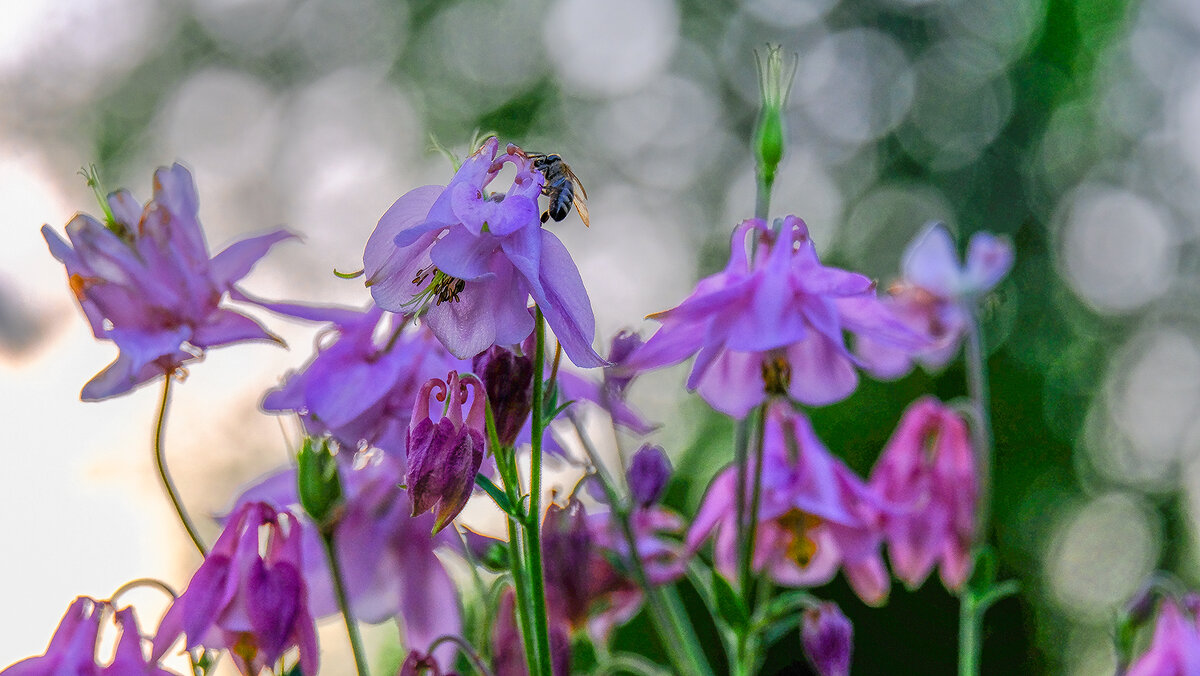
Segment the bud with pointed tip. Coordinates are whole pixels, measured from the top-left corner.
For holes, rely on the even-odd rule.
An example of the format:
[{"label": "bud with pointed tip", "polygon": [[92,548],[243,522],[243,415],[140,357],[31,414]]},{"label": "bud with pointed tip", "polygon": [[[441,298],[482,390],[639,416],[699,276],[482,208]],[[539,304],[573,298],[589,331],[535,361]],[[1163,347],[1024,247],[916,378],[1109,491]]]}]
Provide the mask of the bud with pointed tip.
[{"label": "bud with pointed tip", "polygon": [[[411,497],[413,517],[432,509],[436,517],[433,532],[438,532],[457,516],[472,494],[475,477],[482,463],[485,446],[484,436],[486,397],[480,380],[472,375],[461,376],[452,370],[445,381],[435,378],[426,382],[416,400],[408,434],[408,467],[406,482]],[[437,399],[446,403],[445,413],[436,423],[430,418],[429,397],[434,388],[438,390]],[[468,385],[474,393],[468,413],[464,414],[468,399]]]},{"label": "bud with pointed tip", "polygon": [[473,358],[472,369],[482,379],[493,414],[500,443],[511,447],[530,414],[532,406],[533,363],[532,358],[498,346],[493,346]]},{"label": "bud with pointed tip", "polygon": [[332,526],[333,514],[342,497],[342,490],[335,457],[330,447],[328,439],[322,440],[319,449],[315,447],[312,437],[306,437],[297,457],[297,475],[299,500],[305,511],[323,531]]},{"label": "bud with pointed tip", "polygon": [[632,457],[627,476],[631,496],[636,505],[642,507],[649,507],[658,501],[669,481],[672,467],[661,446],[645,444]]},{"label": "bud with pointed tip", "polygon": [[853,629],[850,622],[835,603],[824,602],[803,612],[802,641],[807,658],[820,676],[844,676],[849,675],[853,643]]},{"label": "bud with pointed tip", "polygon": [[756,64],[758,68],[762,107],[754,130],[753,147],[759,179],[768,187],[773,184],[776,170],[783,156],[786,143],[786,133],[784,121],[784,111],[795,71],[796,63],[785,63],[781,45],[768,45],[765,59],[760,58],[756,51]]}]

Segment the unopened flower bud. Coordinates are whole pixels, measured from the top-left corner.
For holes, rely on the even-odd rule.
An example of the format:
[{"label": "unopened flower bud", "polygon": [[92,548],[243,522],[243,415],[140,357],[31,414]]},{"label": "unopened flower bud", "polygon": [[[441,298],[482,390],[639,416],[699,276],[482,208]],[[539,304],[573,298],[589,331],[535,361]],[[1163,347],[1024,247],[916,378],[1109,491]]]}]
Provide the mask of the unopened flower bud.
[{"label": "unopened flower bud", "polygon": [[644,444],[632,457],[627,475],[627,479],[633,501],[639,506],[647,507],[657,502],[661,496],[669,481],[671,473],[671,465],[662,448],[654,445]]},{"label": "unopened flower bud", "polygon": [[786,64],[782,52],[782,46],[769,44],[765,59],[759,58],[756,52],[756,63],[758,67],[762,107],[755,127],[753,140],[757,169],[760,179],[769,186],[773,183],[776,169],[783,156],[786,143],[786,135],[784,121],[784,111],[795,70],[795,63]]},{"label": "unopened flower bud", "polygon": [[323,529],[329,526],[334,510],[341,500],[342,492],[336,460],[330,448],[328,440],[321,440],[319,448],[314,448],[314,440],[310,437],[305,439],[297,457],[297,467],[298,492],[301,505],[310,518]]},{"label": "unopened flower bud", "polygon": [[633,379],[636,373],[631,371],[623,370],[619,367],[629,358],[629,356],[645,342],[639,334],[635,332],[621,331],[613,338],[607,358],[611,366],[604,369],[604,377],[605,385],[613,395],[620,397]]},{"label": "unopened flower bud", "polygon": [[509,446],[513,444],[531,411],[532,401],[533,361],[528,355],[519,355],[512,351],[498,346],[493,346],[473,358],[472,369],[482,379],[493,414],[499,439],[502,444]]},{"label": "unopened flower bud", "polygon": [[833,602],[823,602],[816,607],[806,610],[803,615],[802,640],[806,655],[819,676],[847,676],[850,672],[851,657],[853,644],[853,629],[851,623]]},{"label": "unopened flower bud", "polygon": [[[461,378],[457,372],[450,372],[445,381],[434,378],[424,384],[415,403],[408,433],[408,467],[406,482],[412,504],[412,517],[431,510],[435,515],[434,532],[440,531],[462,510],[472,493],[476,476],[483,459],[485,447],[483,432],[485,399],[479,379],[469,374]],[[445,402],[445,414],[435,423],[430,416],[429,396],[436,389],[438,401]],[[474,390],[473,398],[469,396],[468,388]],[[471,402],[467,411],[468,398]]]}]

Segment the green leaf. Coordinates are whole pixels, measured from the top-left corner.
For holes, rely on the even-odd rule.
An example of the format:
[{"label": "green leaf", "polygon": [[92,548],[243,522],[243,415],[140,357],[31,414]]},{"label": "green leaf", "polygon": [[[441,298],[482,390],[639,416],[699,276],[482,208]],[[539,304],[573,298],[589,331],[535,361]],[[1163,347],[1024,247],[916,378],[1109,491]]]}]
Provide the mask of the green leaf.
[{"label": "green leaf", "polygon": [[745,632],[749,625],[749,614],[743,600],[723,577],[714,571],[712,576],[713,588],[718,613],[724,622],[739,633]]},{"label": "green leaf", "polygon": [[815,606],[819,601],[812,594],[805,590],[794,590],[779,595],[772,598],[755,612],[755,626],[766,627],[791,617],[799,611]]},{"label": "green leaf", "polygon": [[477,473],[475,480],[476,484],[485,490],[501,510],[507,514],[515,518],[520,519],[520,515],[515,511],[505,492],[487,477],[481,473]]}]

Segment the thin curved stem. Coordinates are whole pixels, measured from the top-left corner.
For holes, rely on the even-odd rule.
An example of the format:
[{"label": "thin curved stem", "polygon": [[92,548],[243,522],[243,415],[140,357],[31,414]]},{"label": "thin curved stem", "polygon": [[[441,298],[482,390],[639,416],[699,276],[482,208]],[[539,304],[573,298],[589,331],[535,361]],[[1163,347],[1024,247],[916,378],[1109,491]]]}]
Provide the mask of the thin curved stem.
[{"label": "thin curved stem", "polygon": [[136,588],[143,587],[148,587],[157,589],[170,596],[173,600],[178,598],[177,592],[171,587],[163,581],[153,578],[142,577],[132,580],[125,583],[118,587],[109,598],[110,603],[114,606],[118,606],[117,602],[120,596]]},{"label": "thin curved stem", "polygon": [[493,672],[489,669],[476,649],[468,642],[460,636],[447,634],[439,637],[432,642],[427,650],[428,654],[432,654],[437,647],[443,643],[453,643],[465,657],[466,656],[481,676],[494,676]]},{"label": "thin curved stem", "polygon": [[207,557],[208,551],[183,505],[177,489],[169,474],[166,466],[163,440],[172,380],[170,373],[164,375],[164,383],[154,431],[153,442],[156,466],[163,486],[174,509],[192,542],[203,557]]},{"label": "thin curved stem", "polygon": [[323,533],[321,537],[328,560],[337,603],[345,622],[355,661],[358,676],[369,676],[369,669],[358,625],[352,616],[344,584],[344,580],[340,563],[337,556],[334,544],[334,537],[332,533]]}]

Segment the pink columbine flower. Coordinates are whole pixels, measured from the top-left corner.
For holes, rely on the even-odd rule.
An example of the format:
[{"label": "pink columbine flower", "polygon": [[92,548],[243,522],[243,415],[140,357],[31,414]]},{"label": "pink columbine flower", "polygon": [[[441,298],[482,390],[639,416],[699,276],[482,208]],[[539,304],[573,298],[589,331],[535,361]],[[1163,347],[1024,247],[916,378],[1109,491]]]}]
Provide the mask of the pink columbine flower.
[{"label": "pink columbine flower", "polygon": [[987,232],[977,232],[969,242],[965,265],[960,265],[952,237],[943,224],[935,222],[925,227],[908,246],[902,260],[902,279],[889,288],[888,305],[911,329],[929,337],[932,342],[915,350],[879,341],[868,335],[859,336],[854,349],[872,374],[884,378],[897,378],[909,372],[915,362],[929,369],[939,369],[954,358],[967,331],[973,310],[980,297],[992,290],[1012,268],[1014,256],[1011,243]]},{"label": "pink columbine flower", "polygon": [[[0,671],[4,676],[44,676],[48,674],[69,674],[77,676],[176,676],[159,667],[156,659],[148,662],[142,651],[142,638],[132,609],[127,607],[116,611],[110,603],[80,596],[71,604],[56,630],[45,653],[40,656],[28,658]],[[115,610],[115,622],[121,633],[112,661],[106,666],[97,665],[96,647],[101,621],[107,610]]]},{"label": "pink columbine flower", "polygon": [[[411,498],[413,516],[432,510],[435,515],[434,532],[441,530],[461,511],[472,494],[475,477],[482,463],[486,446],[484,435],[487,402],[482,383],[473,375],[461,376],[452,370],[445,381],[435,378],[428,380],[418,394],[409,428],[407,485]],[[429,397],[436,388],[438,401],[445,402],[445,413],[436,423],[430,418]],[[463,415],[471,398],[468,412]]]},{"label": "pink columbine flower", "polygon": [[[460,539],[449,530],[432,535],[434,516],[425,514],[412,518],[409,493],[402,488],[405,472],[403,458],[387,453],[366,453],[352,459],[349,454],[338,454],[344,505],[333,527],[335,549],[338,555],[353,616],[360,621],[375,625],[393,619],[399,623],[406,648],[426,651],[438,636],[463,632],[456,589],[436,552],[439,547],[460,548]],[[339,614],[326,555],[316,526],[301,515],[300,520],[302,570],[312,615],[318,619]],[[294,468],[268,476],[243,492],[234,504],[265,500],[278,508],[298,509],[297,480]],[[453,657],[455,647],[445,643],[434,652],[436,658],[447,665]]]},{"label": "pink columbine flower", "polygon": [[[846,398],[857,386],[856,358],[849,353],[842,333],[847,330],[899,348],[917,348],[924,341],[894,317],[876,300],[874,283],[865,276],[820,264],[804,221],[788,215],[776,232],[760,219],[746,220],[734,230],[730,259],[723,271],[700,281],[692,294],[675,308],[651,316],[663,325],[623,366],[628,370],[649,369],[671,365],[697,355],[687,384],[717,410],[740,419],[770,394],[785,394],[808,405],[825,405]],[[758,243],[758,252],[751,261],[744,244],[749,233]]]},{"label": "pink columbine flower", "polygon": [[[831,455],[814,433],[809,419],[778,398],[768,408],[764,432],[764,459],[753,568],[768,575],[779,585],[798,587],[815,586],[829,582],[841,566],[855,592],[869,605],[883,604],[890,589],[890,578],[880,556],[882,516],[894,508],[876,496],[853,471]],[[686,538],[693,552],[715,531],[715,565],[727,578],[735,578],[738,557],[737,500],[737,467],[730,466],[713,478]]]},{"label": "pink columbine flower", "polygon": [[1173,599],[1163,598],[1151,643],[1145,652],[1124,672],[1123,676],[1194,676],[1200,673],[1200,633],[1197,629],[1195,618],[1188,617]]},{"label": "pink columbine flower", "polygon": [[978,494],[978,481],[969,432],[959,415],[932,397],[925,397],[913,403],[905,412],[894,434],[885,447],[872,471],[869,483],[883,498],[905,508],[884,515],[885,536],[893,569],[897,577],[913,588],[921,586],[935,564],[939,564],[940,576],[948,589],[957,590],[966,581],[971,569],[971,554]]},{"label": "pink columbine flower", "polygon": [[247,340],[278,340],[253,319],[220,305],[220,300],[275,243],[294,236],[283,230],[235,242],[212,258],[198,220],[198,197],[189,171],[179,164],[155,171],[154,198],[143,207],[128,191],[113,192],[107,199],[114,220],[104,224],[85,214],[77,214],[66,227],[69,245],[47,224],[41,229],[52,255],[65,265],[71,287],[97,339],[113,340],[119,348],[119,358],[85,384],[80,397],[88,402],[119,395],[164,374],[171,374],[184,363],[197,358],[207,349]]},{"label": "pink columbine flower", "polygon": [[186,635],[186,647],[190,650],[201,645],[209,649],[227,649],[241,672],[247,676],[254,676],[273,664],[292,646],[298,646],[301,670],[308,675],[317,673],[319,655],[314,620],[308,609],[308,596],[302,573],[299,521],[289,511],[276,509],[263,502],[246,502],[231,515],[223,532],[185,590],[172,604],[163,618],[153,644],[152,658],[159,660],[182,633]]},{"label": "pink columbine flower", "polygon": [[[597,367],[605,363],[591,346],[595,330],[594,315],[578,270],[561,240],[542,227],[537,203],[545,178],[515,145],[498,155],[499,140],[493,137],[464,162],[447,186],[422,186],[403,195],[386,211],[365,247],[364,268],[372,295],[379,307],[398,313],[419,313],[451,353],[466,360],[494,345],[520,344],[534,329],[534,320],[527,308],[531,295],[568,356],[579,367]],[[489,193],[487,187],[506,163],[512,163],[518,172],[508,193]]]}]

